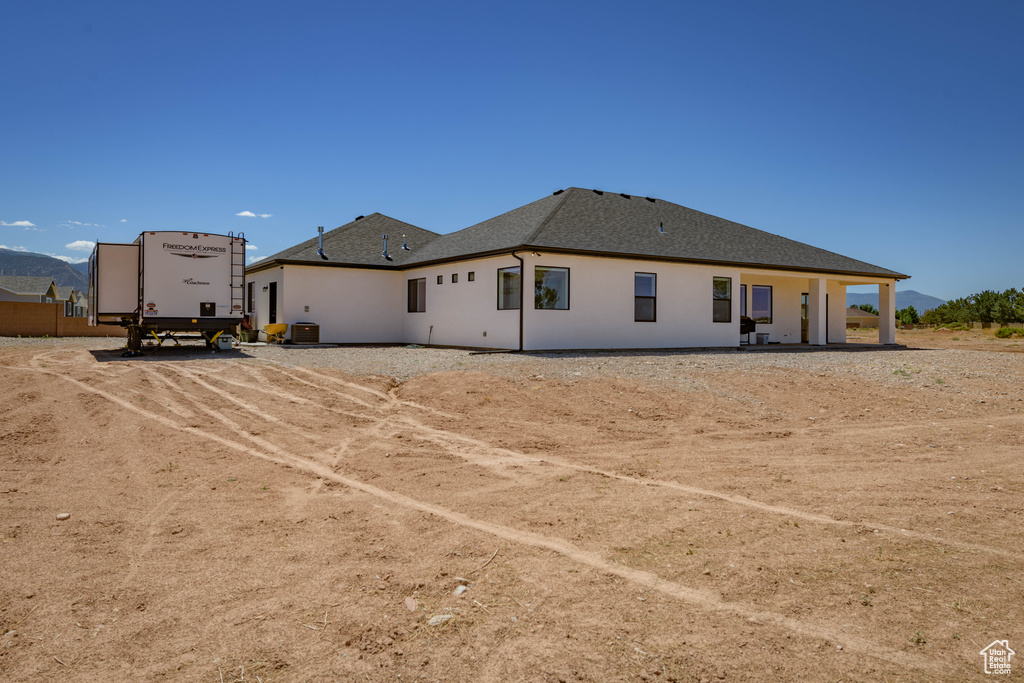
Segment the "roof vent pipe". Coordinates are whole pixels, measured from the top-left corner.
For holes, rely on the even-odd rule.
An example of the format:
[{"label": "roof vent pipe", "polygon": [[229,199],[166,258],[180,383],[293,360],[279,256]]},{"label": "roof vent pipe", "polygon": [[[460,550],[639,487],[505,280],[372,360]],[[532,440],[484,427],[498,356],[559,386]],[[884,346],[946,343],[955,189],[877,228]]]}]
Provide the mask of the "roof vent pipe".
[{"label": "roof vent pipe", "polygon": [[387,249],[387,241],[388,237],[387,234],[383,234],[383,247],[382,256],[388,261],[393,261],[392,257],[388,254]]},{"label": "roof vent pipe", "polygon": [[663,222],[660,222],[659,225],[659,233],[662,234],[666,234],[665,230],[663,226]]},{"label": "roof vent pipe", "polygon": [[403,234],[402,239],[403,237],[403,242],[402,249],[405,250],[410,250],[406,243],[406,235]]},{"label": "roof vent pipe", "polygon": [[325,254],[323,250],[323,234],[324,230],[323,226],[318,226],[319,240],[318,248],[317,252],[322,259],[327,260],[329,259]]}]

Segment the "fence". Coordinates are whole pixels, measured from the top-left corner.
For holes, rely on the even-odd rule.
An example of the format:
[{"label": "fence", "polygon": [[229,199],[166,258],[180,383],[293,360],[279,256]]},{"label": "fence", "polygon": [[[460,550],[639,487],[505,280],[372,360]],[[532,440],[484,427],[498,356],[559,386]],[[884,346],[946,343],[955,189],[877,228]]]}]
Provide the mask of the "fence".
[{"label": "fence", "polygon": [[[1016,329],[1020,329],[1024,328],[1024,323],[990,323],[974,322],[972,323],[965,323],[973,329],[998,329],[1001,327],[1007,327]],[[946,325],[937,324],[921,324],[912,325],[902,325],[902,329],[935,329]],[[947,323],[950,325],[954,325],[958,323]]]},{"label": "fence", "polygon": [[45,336],[54,337],[123,337],[127,335],[124,329],[107,325],[92,327],[88,326],[86,317],[65,317],[63,303],[37,303],[0,301],[0,336],[14,337],[21,336],[41,337]]}]

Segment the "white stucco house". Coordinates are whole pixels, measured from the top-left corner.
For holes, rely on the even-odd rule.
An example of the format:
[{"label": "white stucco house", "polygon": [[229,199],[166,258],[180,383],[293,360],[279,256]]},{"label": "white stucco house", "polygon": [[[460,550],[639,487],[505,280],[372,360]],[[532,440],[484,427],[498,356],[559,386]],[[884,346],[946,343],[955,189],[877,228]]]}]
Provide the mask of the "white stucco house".
[{"label": "white stucco house", "polygon": [[774,342],[818,345],[846,342],[846,286],[872,284],[879,287],[881,343],[895,344],[895,283],[909,276],[655,198],[571,187],[468,228],[442,235],[376,213],[324,233],[321,255],[317,236],[247,267],[247,310],[258,328],[268,323],[317,322],[322,343],[408,343],[523,350],[736,347],[741,343],[741,317],[756,320],[756,331]]}]

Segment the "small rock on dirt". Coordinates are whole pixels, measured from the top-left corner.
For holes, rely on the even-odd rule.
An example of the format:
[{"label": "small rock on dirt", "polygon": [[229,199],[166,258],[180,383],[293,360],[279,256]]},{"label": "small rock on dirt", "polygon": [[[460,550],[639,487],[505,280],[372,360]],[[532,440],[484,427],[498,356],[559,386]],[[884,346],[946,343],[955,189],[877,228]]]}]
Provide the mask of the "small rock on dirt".
[{"label": "small rock on dirt", "polygon": [[412,597],[407,597],[405,600],[405,604],[407,608],[410,612],[415,612],[417,608],[417,601]]},{"label": "small rock on dirt", "polygon": [[59,521],[64,521],[70,519],[71,515],[70,513],[60,513],[56,515],[56,519]]},{"label": "small rock on dirt", "polygon": [[432,617],[428,622],[428,625],[433,626],[437,626],[442,624],[446,622],[451,619],[451,615],[437,615]]},{"label": "small rock on dirt", "polygon": [[462,595],[464,593],[468,590],[467,586],[463,585],[458,585],[454,591],[454,594],[458,596],[458,595]]}]

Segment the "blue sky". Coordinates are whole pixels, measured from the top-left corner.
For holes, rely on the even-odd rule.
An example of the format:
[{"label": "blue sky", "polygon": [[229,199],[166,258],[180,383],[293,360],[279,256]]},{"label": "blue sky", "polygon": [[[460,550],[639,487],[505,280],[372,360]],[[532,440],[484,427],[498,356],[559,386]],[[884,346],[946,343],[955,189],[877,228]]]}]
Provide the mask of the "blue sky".
[{"label": "blue sky", "polygon": [[0,245],[81,260],[92,241],[130,241],[143,230],[244,231],[256,259],[374,211],[438,232],[457,230],[572,185],[657,197],[912,275],[901,287],[945,298],[1024,285],[1024,40],[1024,2],[898,2],[443,2],[173,2],[12,2],[5,5],[0,43]]}]

